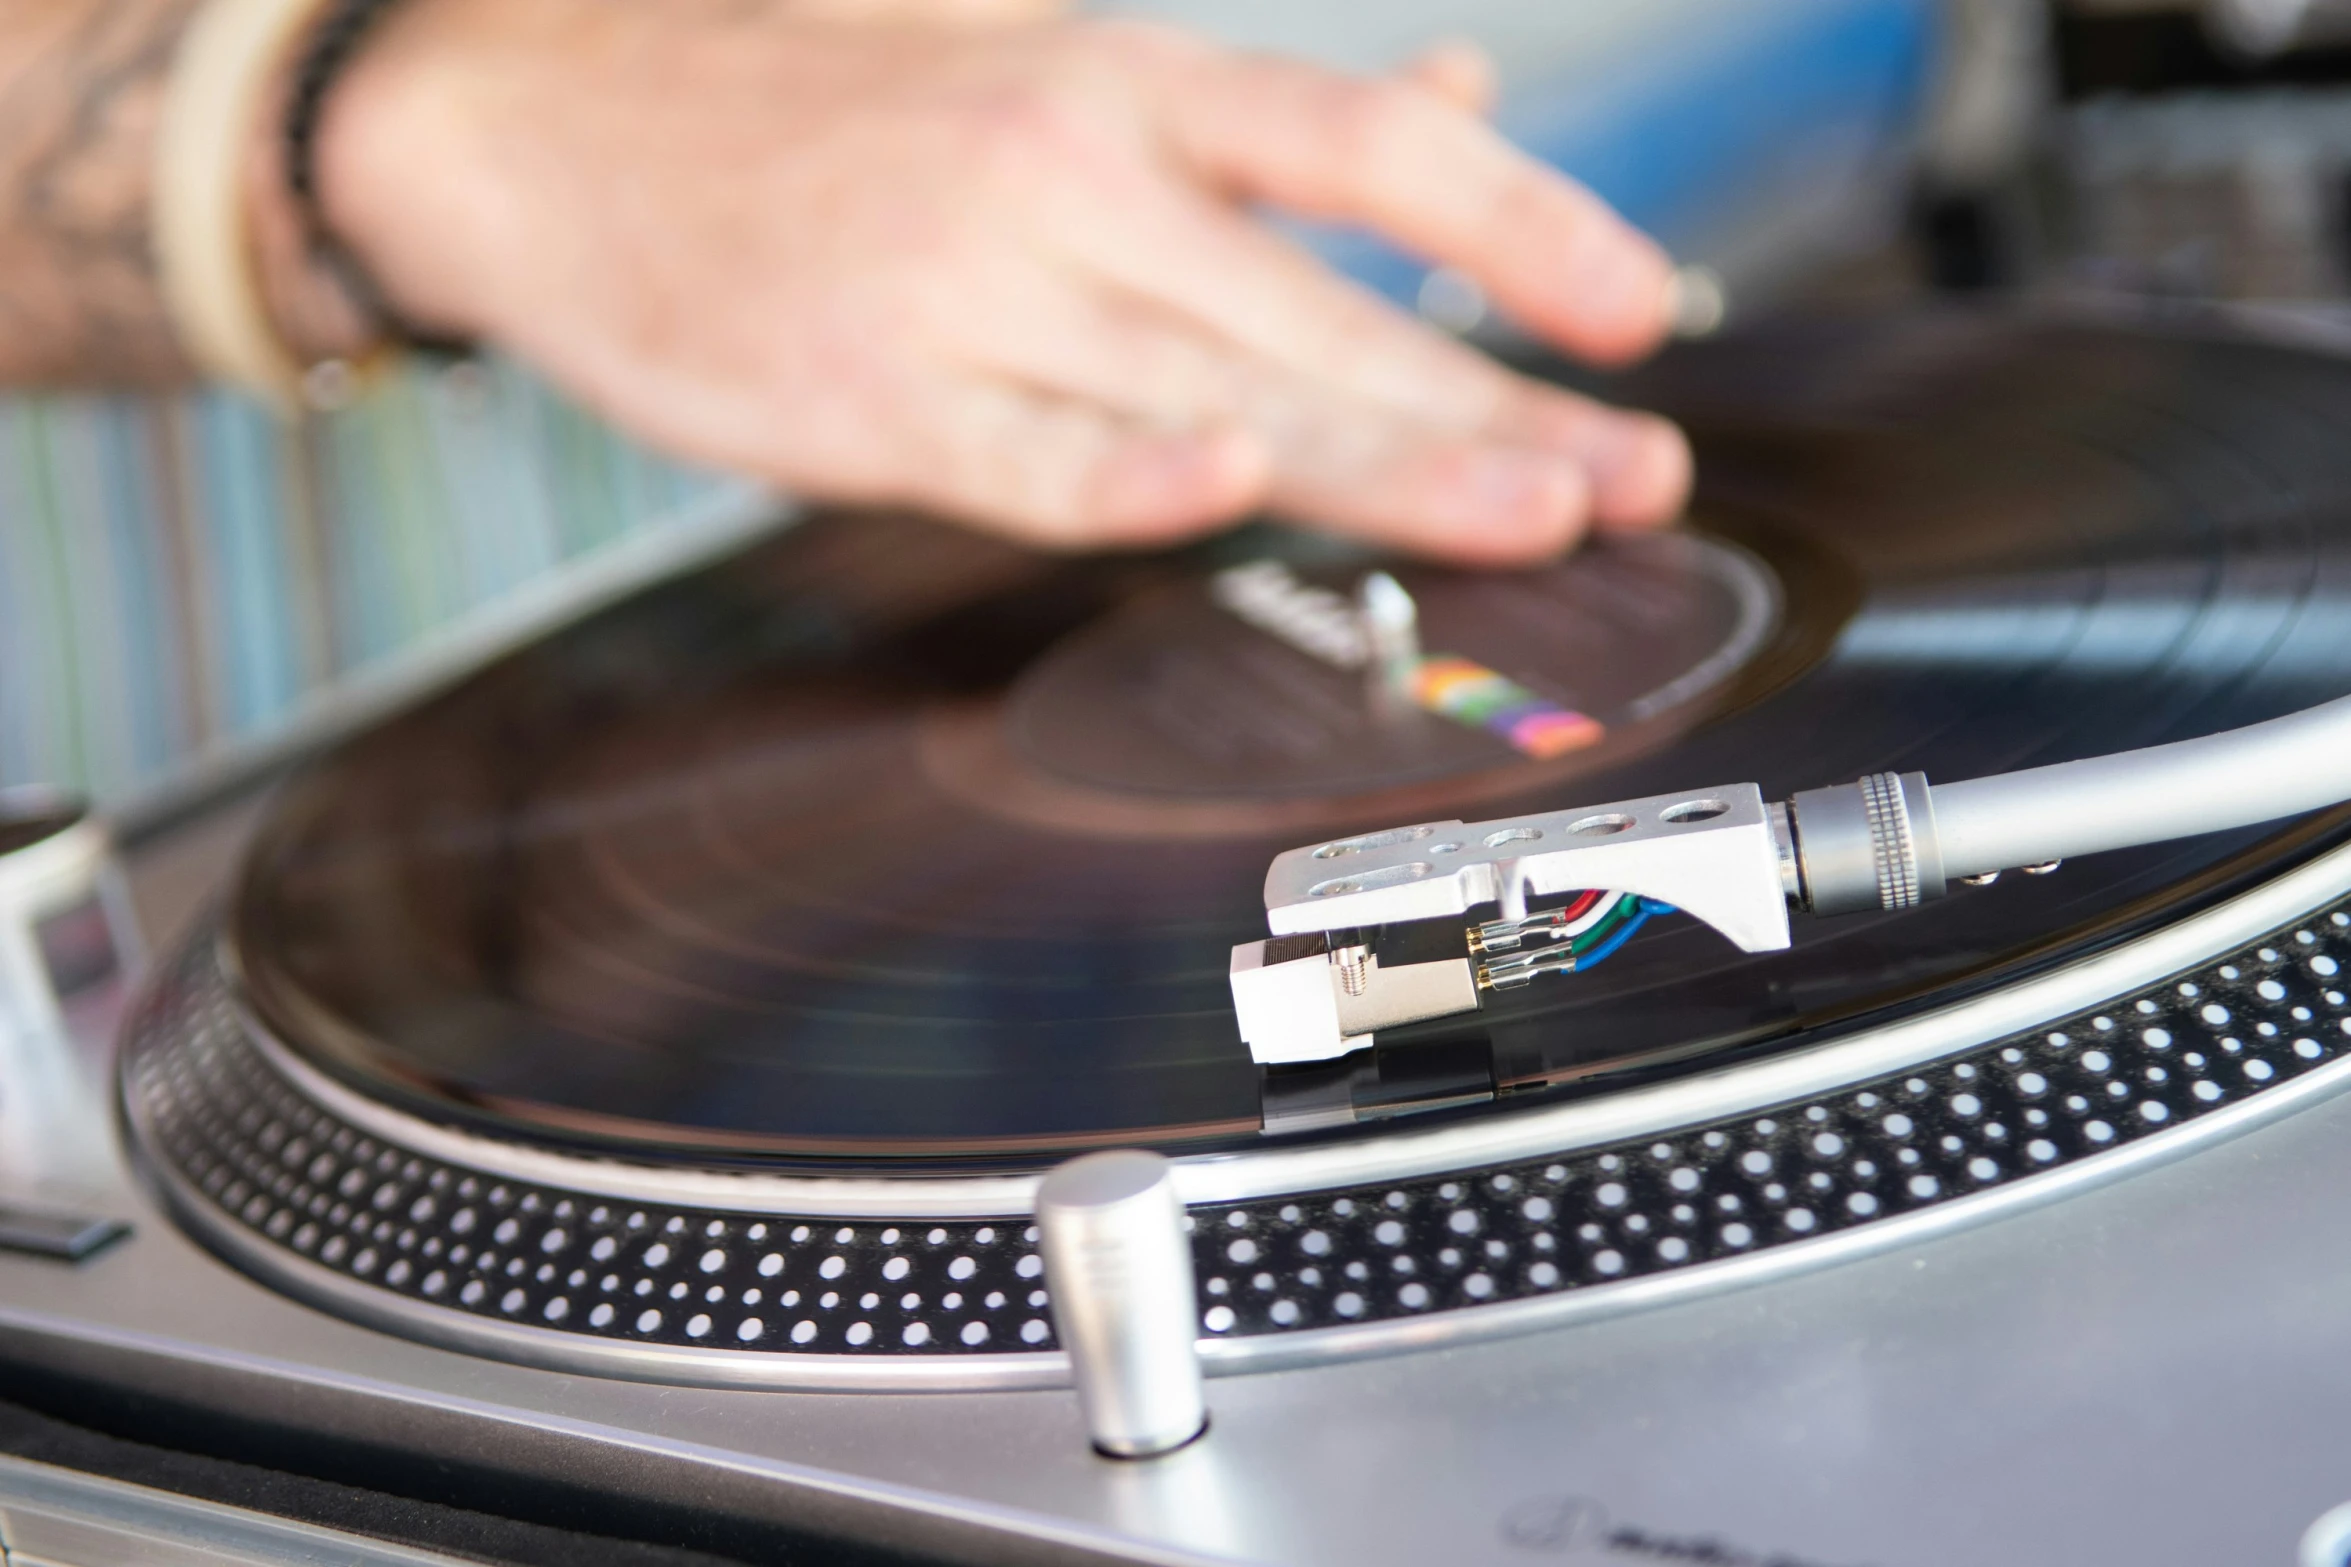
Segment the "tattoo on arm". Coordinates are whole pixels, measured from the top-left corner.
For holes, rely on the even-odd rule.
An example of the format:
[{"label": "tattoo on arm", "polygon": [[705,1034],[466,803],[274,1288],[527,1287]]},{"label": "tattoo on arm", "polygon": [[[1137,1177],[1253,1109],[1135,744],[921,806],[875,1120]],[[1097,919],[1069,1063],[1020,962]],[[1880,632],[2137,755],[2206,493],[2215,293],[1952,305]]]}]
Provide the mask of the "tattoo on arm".
[{"label": "tattoo on arm", "polygon": [[162,302],[151,252],[149,202],[156,130],[173,53],[196,0],[8,0],[0,6],[0,382],[20,384],[158,384],[186,378],[188,371]]}]

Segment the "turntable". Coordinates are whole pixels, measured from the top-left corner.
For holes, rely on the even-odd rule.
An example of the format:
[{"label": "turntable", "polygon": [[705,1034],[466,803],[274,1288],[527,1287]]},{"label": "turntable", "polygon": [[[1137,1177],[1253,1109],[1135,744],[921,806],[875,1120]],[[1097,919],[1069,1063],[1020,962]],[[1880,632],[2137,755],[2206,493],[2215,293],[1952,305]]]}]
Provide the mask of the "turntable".
[{"label": "turntable", "polygon": [[[2346,1560],[2351,1530],[2314,1522],[2351,1494],[2339,1423],[2351,1223],[2327,1197],[2350,1169],[2351,810],[2331,809],[1963,880],[1920,871],[1931,828],[1873,911],[1787,923],[1774,802],[1840,780],[1968,779],[2168,744],[2293,715],[2351,691],[2351,367],[2291,346],[2193,330],[1951,312],[1789,326],[1674,354],[1628,389],[1692,427],[1705,481],[1689,525],[1506,577],[1447,573],[1264,527],[1163,557],[1039,558],[903,516],[820,516],[531,646],[314,761],[272,800],[226,894],[153,969],[124,1022],[113,1088],[125,1174],[52,1183],[18,1205],[131,1220],[135,1232],[76,1263],[0,1257],[0,1342],[16,1397],[113,1415],[146,1435],[454,1505],[756,1560],[794,1543],[959,1559],[1873,1563]],[[1183,1205],[1181,1328],[1208,1374],[1206,1436],[1148,1460],[1098,1457],[1070,1393],[1073,1272],[1036,1221],[1040,1175],[1097,1149],[1156,1150]],[[1593,841],[1737,842],[1769,886],[1742,904],[1715,860],[1605,900],[1511,869],[1593,823]],[[1481,876],[1432,957],[1269,903],[1268,863],[1298,907],[1450,882],[1465,822]],[[1249,995],[1305,939],[1333,1013],[1450,963],[1469,991],[1314,1035],[1252,1029]]]}]

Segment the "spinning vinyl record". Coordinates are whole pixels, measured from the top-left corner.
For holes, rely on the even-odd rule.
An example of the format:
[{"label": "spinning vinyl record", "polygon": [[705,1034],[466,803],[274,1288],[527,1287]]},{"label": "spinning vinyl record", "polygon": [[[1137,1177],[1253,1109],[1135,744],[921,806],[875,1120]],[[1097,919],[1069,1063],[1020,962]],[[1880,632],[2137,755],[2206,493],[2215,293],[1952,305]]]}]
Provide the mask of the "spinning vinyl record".
[{"label": "spinning vinyl record", "polygon": [[[598,615],[341,748],[292,784],[254,852],[227,928],[231,966],[254,1018],[327,1072],[436,1119],[583,1148],[829,1167],[1028,1166],[1090,1144],[1241,1145],[1284,1132],[1283,1083],[1251,1065],[1226,991],[1228,949],[1265,931],[1260,889],[1269,857],[1299,843],[1418,820],[1485,817],[1752,780],[1771,797],[1884,769],[1953,780],[2222,730],[2351,692],[2351,366],[2278,346],[1954,314],[1787,328],[1676,354],[1613,393],[1683,418],[1700,453],[1701,495],[1678,531],[1603,540],[1534,571],[1480,576],[1383,558],[1268,525],[1167,556],[1044,558],[905,516],[819,515],[733,561]],[[1385,1034],[1369,1079],[1403,1086],[1390,1107],[1479,1115],[1519,1095],[1578,1094],[1784,1048],[2015,977],[2207,903],[2338,836],[2338,818],[2099,856],[1897,914],[1801,922],[1793,952],[1747,956],[1690,919],[1658,918],[1602,967],[1509,993],[1474,1021]],[[1415,701],[1395,698],[1355,604],[1380,569],[1418,606]]]}]

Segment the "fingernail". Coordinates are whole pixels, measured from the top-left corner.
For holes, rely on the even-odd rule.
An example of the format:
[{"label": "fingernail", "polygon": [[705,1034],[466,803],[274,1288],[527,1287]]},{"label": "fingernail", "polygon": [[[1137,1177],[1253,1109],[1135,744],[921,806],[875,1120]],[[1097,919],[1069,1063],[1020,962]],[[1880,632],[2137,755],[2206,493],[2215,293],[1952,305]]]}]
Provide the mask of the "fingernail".
[{"label": "fingernail", "polygon": [[1506,539],[1523,541],[1530,550],[1557,549],[1579,533],[1589,507],[1590,489],[1583,472],[1571,461],[1542,454],[1492,450],[1476,453],[1468,465],[1466,486],[1476,522],[1483,530]]},{"label": "fingernail", "polygon": [[1674,322],[1680,292],[1675,273],[1661,252],[1640,236],[1613,234],[1578,257],[1578,285],[1588,310],[1598,318],[1621,324],[1627,336],[1651,342]]},{"label": "fingernail", "polygon": [[1592,482],[1594,512],[1605,522],[1636,522],[1659,519],[1678,510],[1688,491],[1692,465],[1688,442],[1678,426],[1658,416],[1640,412],[1612,410],[1587,426],[1575,452]]},{"label": "fingernail", "polygon": [[1613,437],[1593,453],[1594,512],[1598,520],[1614,525],[1645,525],[1667,521],[1679,514],[1688,501],[1695,468],[1689,442],[1677,425],[1657,416],[1637,413],[1618,416]]},{"label": "fingernail", "polygon": [[1260,503],[1269,465],[1260,443],[1241,431],[1218,430],[1185,433],[1138,441],[1121,452],[1103,476],[1102,504],[1120,531],[1139,536],[1184,532],[1229,519]]}]

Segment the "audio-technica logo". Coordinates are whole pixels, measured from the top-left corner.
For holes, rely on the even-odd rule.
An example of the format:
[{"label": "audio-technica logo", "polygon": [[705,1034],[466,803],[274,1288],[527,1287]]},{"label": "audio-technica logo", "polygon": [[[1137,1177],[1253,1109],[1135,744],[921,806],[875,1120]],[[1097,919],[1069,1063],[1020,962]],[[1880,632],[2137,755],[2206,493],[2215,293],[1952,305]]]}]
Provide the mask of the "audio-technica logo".
[{"label": "audio-technica logo", "polygon": [[1628,1523],[1611,1522],[1601,1505],[1585,1497],[1555,1495],[1530,1498],[1512,1507],[1502,1518],[1500,1532],[1505,1542],[1525,1552],[1698,1567],[1832,1567],[1827,1562],[1782,1550],[1749,1548],[1714,1535],[1676,1533]]}]

